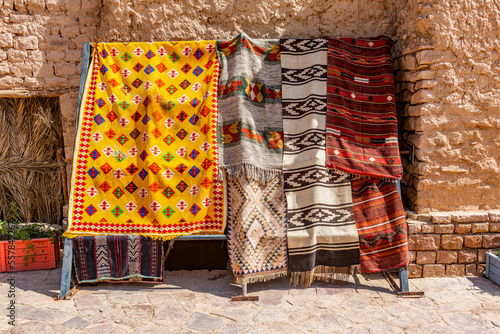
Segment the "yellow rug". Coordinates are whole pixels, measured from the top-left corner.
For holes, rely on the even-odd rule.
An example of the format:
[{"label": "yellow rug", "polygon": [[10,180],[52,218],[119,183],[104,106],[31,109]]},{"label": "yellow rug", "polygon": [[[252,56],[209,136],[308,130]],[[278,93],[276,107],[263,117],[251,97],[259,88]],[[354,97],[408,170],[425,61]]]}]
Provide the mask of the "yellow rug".
[{"label": "yellow rug", "polygon": [[69,226],[64,237],[105,234],[132,234],[164,239],[187,234],[222,234],[225,228],[223,188],[217,177],[218,169],[216,130],[217,122],[217,89],[219,66],[214,40],[193,42],[122,43],[100,43],[96,45],[80,111],[76,147],[73,162],[72,188],[70,202]]}]

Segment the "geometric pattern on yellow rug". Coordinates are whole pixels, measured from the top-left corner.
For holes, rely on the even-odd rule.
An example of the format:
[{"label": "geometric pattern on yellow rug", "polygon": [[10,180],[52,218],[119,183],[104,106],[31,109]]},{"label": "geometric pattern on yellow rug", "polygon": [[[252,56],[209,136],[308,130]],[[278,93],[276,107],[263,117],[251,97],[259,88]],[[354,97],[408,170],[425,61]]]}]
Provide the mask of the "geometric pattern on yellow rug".
[{"label": "geometric pattern on yellow rug", "polygon": [[216,132],[217,120],[217,90],[219,66],[214,40],[193,42],[114,43],[100,43],[96,45],[80,113],[76,147],[73,163],[72,188],[70,199],[69,226],[65,237],[104,234],[136,234],[165,240],[187,234],[222,234],[225,228],[223,190],[222,184],[218,179],[218,165]]}]

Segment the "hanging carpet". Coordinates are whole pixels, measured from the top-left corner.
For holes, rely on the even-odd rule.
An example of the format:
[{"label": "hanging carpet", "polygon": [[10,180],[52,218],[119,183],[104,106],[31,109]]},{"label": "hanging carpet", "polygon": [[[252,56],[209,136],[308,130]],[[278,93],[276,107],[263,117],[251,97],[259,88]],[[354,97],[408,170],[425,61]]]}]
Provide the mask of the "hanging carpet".
[{"label": "hanging carpet", "polygon": [[229,41],[217,41],[217,48],[221,64],[220,82],[218,91],[219,101],[219,159],[220,167],[226,169],[229,178],[236,178],[244,176],[262,183],[266,183],[281,173],[282,169],[283,136],[282,121],[280,53],[279,40],[253,40],[243,33]]},{"label": "hanging carpet", "polygon": [[395,183],[375,178],[360,178],[352,181],[352,192],[354,207],[354,213],[360,241],[361,269],[362,273],[377,273],[406,267],[409,261],[408,256],[407,226],[403,206]]},{"label": "hanging carpet", "polygon": [[166,240],[183,234],[221,234],[225,230],[222,185],[218,178],[217,144],[216,140],[218,63],[215,41],[193,42],[131,43],[100,43],[96,45],[80,114],[73,169],[69,224],[65,237],[106,234],[133,234]]},{"label": "hanging carpet", "polygon": [[163,245],[161,241],[139,236],[128,235],[128,236],[102,236],[94,236],[76,237],[73,241],[73,252],[77,277],[79,283],[89,283],[107,280],[114,281],[143,281],[162,282],[162,267]]},{"label": "hanging carpet", "polygon": [[238,283],[245,279],[247,283],[266,281],[286,275],[288,266],[287,255],[287,242],[286,233],[287,229],[286,212],[286,206],[281,178],[281,176],[277,176],[264,185],[244,178],[228,180],[227,190],[228,198],[228,227],[227,231],[228,243],[228,249],[232,270]]},{"label": "hanging carpet", "polygon": [[399,153],[396,108],[394,90],[394,81],[391,54],[392,40],[384,36],[373,38],[354,39],[350,38],[339,38],[329,40],[328,49],[328,100],[326,152],[327,156],[326,166],[333,172],[345,172],[361,176],[398,179],[402,177],[402,168]]},{"label": "hanging carpet", "polygon": [[287,39],[281,41],[281,56],[283,91],[284,159],[283,163],[284,187],[288,205],[288,229],[289,267],[292,274],[292,284],[300,283],[302,287],[310,286],[315,279],[329,282],[347,279],[351,265],[359,264],[359,242],[354,217],[349,175],[330,175],[325,168],[326,156],[325,152],[327,89],[327,53],[328,41],[321,39],[305,40]]}]

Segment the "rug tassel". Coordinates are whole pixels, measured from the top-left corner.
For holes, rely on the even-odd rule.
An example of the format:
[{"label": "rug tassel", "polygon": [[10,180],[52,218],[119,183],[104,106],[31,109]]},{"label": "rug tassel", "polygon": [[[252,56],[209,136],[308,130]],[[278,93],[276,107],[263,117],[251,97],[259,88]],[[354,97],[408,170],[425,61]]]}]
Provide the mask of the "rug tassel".
[{"label": "rug tassel", "polygon": [[[266,184],[276,177],[282,174],[282,169],[265,169],[254,165],[249,163],[242,163],[240,164],[232,165],[224,167],[227,173],[229,179],[237,179],[243,176],[250,180],[253,180],[261,184]],[[221,173],[219,173],[219,179],[223,178],[222,177]]]},{"label": "rug tassel", "polygon": [[345,267],[317,266],[312,271],[302,272],[292,272],[291,275],[290,285],[296,286],[300,283],[301,288],[305,288],[310,287],[312,283],[316,280],[321,281],[328,283],[332,283],[338,285],[344,285],[349,282],[349,278],[352,273],[352,266]]},{"label": "rug tassel", "polygon": [[[271,273],[273,274],[262,275],[251,277],[245,277],[247,283],[253,283],[266,282],[271,280],[280,278],[286,276],[287,276],[287,271],[281,271],[283,272]],[[242,277],[236,277],[235,275],[235,283],[240,284],[242,284]]]}]

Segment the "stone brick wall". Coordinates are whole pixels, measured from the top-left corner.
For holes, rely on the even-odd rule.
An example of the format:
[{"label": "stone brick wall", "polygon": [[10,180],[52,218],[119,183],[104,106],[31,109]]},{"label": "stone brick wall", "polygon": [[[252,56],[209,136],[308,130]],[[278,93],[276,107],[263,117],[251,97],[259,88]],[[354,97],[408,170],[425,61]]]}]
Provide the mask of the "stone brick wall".
[{"label": "stone brick wall", "polygon": [[407,212],[409,236],[409,252],[411,263],[409,267],[409,276],[413,278],[418,277],[463,276],[474,276],[484,274],[485,266],[485,253],[489,251],[496,252],[500,247],[500,211],[483,212],[457,211],[423,214],[417,214],[413,212]]}]

